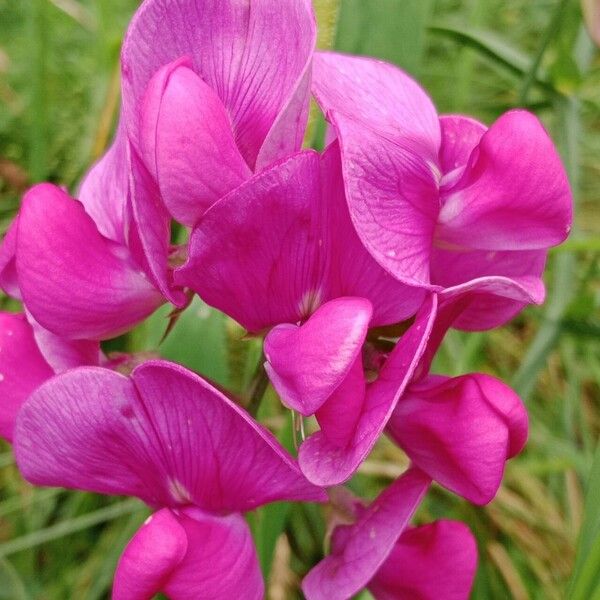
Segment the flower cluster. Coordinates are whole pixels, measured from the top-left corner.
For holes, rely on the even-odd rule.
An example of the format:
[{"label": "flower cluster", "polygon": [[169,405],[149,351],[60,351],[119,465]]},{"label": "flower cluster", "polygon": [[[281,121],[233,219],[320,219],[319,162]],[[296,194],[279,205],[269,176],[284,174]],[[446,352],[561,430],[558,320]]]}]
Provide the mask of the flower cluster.
[{"label": "flower cluster", "polygon": [[[529,304],[544,301],[542,274],[548,248],[566,239],[571,221],[571,198],[566,175],[552,143],[536,117],[522,110],[509,111],[489,127],[463,115],[439,116],[425,92],[400,69],[377,60],[315,51],[316,27],[309,0],[145,0],[132,21],[122,49],[122,105],[114,145],[84,179],[75,201],[60,187],[44,183],[29,190],[0,249],[0,286],[23,304],[24,313],[0,315],[0,434],[13,443],[19,470],[32,483],[138,497],[155,511],[126,547],[116,570],[114,600],[149,599],[159,590],[175,600],[206,598],[262,599],[265,587],[244,513],[272,501],[331,502],[346,517],[335,522],[328,555],[304,578],[303,589],[308,600],[345,600],[367,586],[377,599],[439,598],[460,600],[468,596],[477,563],[475,541],[464,524],[444,520],[414,528],[408,523],[433,481],[478,505],[491,501],[500,485],[506,460],[518,453],[526,443],[528,423],[523,403],[509,387],[489,374],[473,373],[451,378],[431,372],[433,358],[449,328],[481,332],[505,323]],[[265,370],[283,405],[318,424],[293,457],[227,393],[179,365],[156,359],[132,367],[104,354],[99,343],[128,331],[166,302],[183,309],[192,292],[264,340]],[[343,488],[384,433],[408,455],[411,467],[368,505]],[[301,149],[312,95],[329,123],[324,152]],[[170,242],[173,221],[190,230],[189,243],[175,247]]]}]

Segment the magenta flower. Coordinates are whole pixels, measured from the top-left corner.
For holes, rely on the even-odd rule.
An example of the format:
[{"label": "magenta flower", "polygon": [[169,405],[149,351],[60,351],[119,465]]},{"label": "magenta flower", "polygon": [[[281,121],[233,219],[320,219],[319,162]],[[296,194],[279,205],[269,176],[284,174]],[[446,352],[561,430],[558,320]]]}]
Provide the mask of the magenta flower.
[{"label": "magenta flower", "polygon": [[[24,477],[36,485],[54,485],[103,493],[136,496],[160,512],[133,537],[120,562],[115,585],[115,599],[150,598],[155,592],[166,591],[174,600],[202,597],[228,598],[235,597],[261,598],[263,585],[248,527],[239,514],[275,500],[325,501],[325,492],[307,482],[293,461],[273,437],[230,400],[199,377],[181,367],[162,361],[150,361],[135,369],[129,378],[104,368],[75,368],[42,384],[24,404],[18,416],[14,439],[16,460]],[[165,536],[165,543],[156,543]]]},{"label": "magenta flower", "polygon": [[468,292],[463,297],[441,304],[423,356],[395,409],[387,427],[387,432],[408,455],[414,464],[440,484],[476,504],[486,504],[493,499],[501,483],[506,461],[520,452],[526,443],[528,432],[528,418],[526,410],[518,395],[506,384],[487,374],[473,373],[453,378],[429,374],[431,362],[447,330],[469,307],[472,297]]},{"label": "magenta flower", "polygon": [[206,208],[251,175],[274,160],[299,149],[306,125],[310,90],[310,67],[316,39],[316,26],[310,3],[305,0],[274,2],[263,0],[242,3],[218,2],[211,0],[185,0],[175,3],[164,0],[145,0],[132,20],[122,48],[122,108],[120,125],[113,147],[91,172],[81,188],[80,198],[92,216],[109,214],[104,235],[111,237],[109,229],[117,230],[125,205],[128,182],[127,145],[131,143],[159,184],[162,199],[172,215],[183,223],[193,225]]},{"label": "magenta flower", "polygon": [[310,480],[321,485],[333,485],[349,478],[374,444],[419,359],[435,314],[435,300],[427,301],[392,356],[384,375],[366,395],[360,357],[369,327],[396,323],[412,316],[423,302],[424,291],[397,282],[370,257],[353,230],[344,200],[337,144],[333,144],[322,156],[312,151],[301,152],[267,169],[236,189],[209,209],[192,232],[188,262],[175,273],[176,283],[193,288],[205,301],[232,316],[251,331],[258,332],[272,328],[265,340],[266,368],[284,403],[307,417],[315,413],[323,431],[305,442],[300,452],[300,465]]},{"label": "magenta flower", "polygon": [[430,479],[416,468],[411,468],[385,490],[366,508],[358,501],[346,502],[345,511],[353,514],[355,521],[352,525],[339,525],[334,529],[331,540],[331,553],[312,569],[304,579],[302,587],[307,600],[347,600],[366,586],[377,600],[407,600],[415,598],[442,598],[452,600],[464,600],[468,598],[475,572],[477,560],[476,544],[468,528],[461,523],[442,521],[421,527],[410,529],[408,523],[429,487]]},{"label": "magenta flower", "polygon": [[487,329],[507,321],[529,302],[540,303],[545,295],[541,277],[548,248],[566,239],[570,228],[572,204],[567,178],[554,146],[536,117],[524,111],[510,111],[488,129],[472,119],[459,116],[439,117],[424,90],[397,68],[376,60],[320,52],[314,57],[313,91],[339,139],[347,198],[352,221],[361,240],[379,264],[401,281],[450,295],[472,288],[480,296],[454,325],[464,329]]},{"label": "magenta flower", "polygon": [[113,337],[127,330],[146,317],[167,300],[178,306],[185,305],[185,295],[172,287],[169,263],[169,218],[161,203],[153,181],[139,160],[132,154],[132,167],[127,203],[128,213],[123,215],[118,232],[113,239],[104,236],[102,231],[112,231],[115,222],[109,223],[105,214],[96,223],[80,203],[74,201],[61,189],[50,184],[40,184],[27,191],[19,213],[6,236],[0,250],[0,283],[6,292],[21,300],[34,319],[46,329],[64,338],[97,340]]}]

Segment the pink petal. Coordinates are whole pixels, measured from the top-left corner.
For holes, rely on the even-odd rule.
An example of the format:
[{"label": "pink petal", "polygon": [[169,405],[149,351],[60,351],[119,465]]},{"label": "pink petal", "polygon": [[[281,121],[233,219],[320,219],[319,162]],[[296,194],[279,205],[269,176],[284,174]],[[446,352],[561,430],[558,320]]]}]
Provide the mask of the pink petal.
[{"label": "pink petal", "polygon": [[86,339],[100,339],[112,337],[125,331],[154,311],[164,300],[131,260],[126,249],[101,236],[93,222],[80,204],[72,200],[60,189],[49,184],[41,184],[30,190],[24,199],[20,213],[17,246],[17,272],[24,303],[35,319],[45,328],[64,337]]},{"label": "pink petal", "polygon": [[307,125],[310,103],[310,92],[312,68],[312,56],[309,56],[302,72],[285,104],[271,127],[262,145],[256,160],[255,167],[257,172],[263,169],[273,162],[297,151],[302,147]]},{"label": "pink petal", "polygon": [[186,531],[188,539],[188,552],[178,567],[173,573],[164,587],[165,592],[172,600],[195,600],[201,598],[210,598],[216,600],[229,600],[235,598],[257,600],[264,598],[264,584],[256,552],[249,527],[241,515],[235,514],[224,517],[211,516],[194,508],[187,508],[182,511],[179,518]]},{"label": "pink petal", "polygon": [[32,328],[36,343],[40,352],[53,371],[57,373],[79,366],[96,366],[100,364],[102,356],[99,342],[94,340],[75,340],[63,338],[42,327],[31,315],[26,313],[28,321]]},{"label": "pink petal", "polygon": [[[307,0],[291,0],[287,2],[273,2],[266,0],[230,3],[213,0],[185,0],[175,3],[165,0],[152,0],[143,4],[134,17],[125,40],[122,53],[123,91],[124,102],[123,117],[137,147],[137,136],[132,131],[137,125],[140,102],[150,80],[159,68],[185,55],[191,57],[195,71],[217,94],[230,114],[237,144],[248,165],[253,168],[260,150],[282,111],[286,113],[285,122],[294,123],[305,110],[304,105],[293,101],[297,88],[301,86],[315,44],[316,29],[311,8]],[[296,106],[296,110],[285,110],[290,104]]]},{"label": "pink petal", "polygon": [[436,161],[440,142],[440,126],[435,108],[424,90],[408,75],[393,65],[375,59],[318,51],[313,58],[313,93],[326,116],[333,112],[352,118],[371,130],[377,131],[393,141],[411,140],[424,148],[428,159]]},{"label": "pink petal", "polygon": [[[427,299],[415,318],[415,322],[402,337],[389,357],[375,382],[369,385],[355,428],[349,432],[344,444],[341,444],[341,436],[334,433],[336,425],[334,420],[327,424],[325,431],[316,432],[303,443],[299,451],[299,463],[302,471],[310,481],[318,485],[327,486],[336,485],[349,479],[373,447],[384,428],[423,354],[434,322],[437,308],[437,297],[433,295]],[[339,426],[347,432],[347,422],[342,418]],[[356,398],[347,401],[351,407],[356,408]],[[361,393],[360,388],[353,387],[355,393]],[[339,396],[334,401],[340,402]]]},{"label": "pink petal", "polygon": [[34,390],[44,381],[53,375],[53,371],[40,353],[35,341],[33,332],[24,315],[0,312],[0,436],[12,442],[14,426],[17,414],[23,403]]},{"label": "pink petal", "polygon": [[366,586],[387,558],[430,485],[430,479],[417,469],[411,469],[385,490],[360,516],[356,524],[335,530],[332,542],[332,553],[311,570],[303,581],[302,588],[307,600],[347,600]]},{"label": "pink petal", "polygon": [[304,151],[270,167],[242,185],[212,207],[199,222],[191,237],[188,262],[174,274],[176,282],[197,292],[204,301],[234,318],[250,331],[256,332],[279,323],[294,323],[310,315],[323,299],[326,293],[324,278],[326,256],[319,242],[326,246],[320,211],[320,156],[312,151]]},{"label": "pink petal", "polygon": [[222,199],[207,212],[193,232],[188,263],[176,272],[176,281],[195,290],[205,301],[230,315],[252,332],[282,323],[294,323],[307,318],[322,302],[342,296],[356,296],[368,299],[373,305],[373,325],[395,323],[413,315],[423,299],[423,292],[398,282],[376,263],[361,243],[351,223],[343,195],[340,163],[337,144],[332,144],[321,157],[311,151],[301,152],[263,171]]},{"label": "pink petal", "polygon": [[432,282],[447,288],[441,294],[441,299],[449,299],[461,295],[470,296],[470,302],[453,326],[460,329],[471,330],[487,330],[506,323],[530,303],[541,304],[545,296],[544,285],[541,278],[546,260],[547,251],[543,250],[497,252],[493,251],[475,251],[465,252],[436,248],[433,253],[431,266]]},{"label": "pink petal", "polygon": [[21,471],[28,480],[40,485],[55,485],[104,493],[136,496],[153,506],[178,506],[193,504],[210,511],[246,511],[277,499],[320,501],[324,499],[323,492],[306,481],[293,461],[271,434],[256,423],[241,409],[199,377],[180,366],[162,361],[150,361],[136,368],[130,379],[106,369],[96,368],[74,369],[56,377],[37,390],[22,410],[16,433],[16,456]]},{"label": "pink petal", "polygon": [[195,600],[199,598],[223,599],[236,598],[261,599],[264,593],[264,586],[256,554],[248,526],[240,515],[215,517],[193,508],[187,508],[180,511],[164,509],[152,515],[131,540],[121,558],[117,569],[113,591],[113,600],[149,600],[161,590],[173,600]]},{"label": "pink petal", "polygon": [[541,249],[558,244],[568,236],[572,219],[572,198],[565,170],[551,140],[536,117],[525,111],[515,110],[507,113],[498,119],[483,136],[472,154],[461,179],[442,192],[442,205],[438,221],[437,238],[447,243],[478,250],[526,250]]},{"label": "pink petal", "polygon": [[20,299],[21,295],[20,293],[16,268],[16,245],[19,215],[17,214],[8,229],[0,245],[0,288],[8,295],[16,299]]},{"label": "pink petal", "polygon": [[441,143],[439,159],[442,172],[446,178],[450,177],[454,179],[452,172],[458,169],[462,176],[462,170],[467,164],[473,150],[480,141],[487,128],[481,123],[472,118],[461,115],[446,115],[440,117],[441,135]]},{"label": "pink petal", "polygon": [[404,449],[415,464],[439,483],[476,504],[485,504],[493,499],[501,482],[506,460],[521,450],[527,438],[527,414],[517,394],[497,379],[483,374],[472,374],[454,378],[433,377],[410,387],[398,404],[387,428],[395,441]]},{"label": "pink petal", "polygon": [[373,306],[372,327],[397,323],[413,316],[424,301],[425,290],[407,286],[397,280],[377,263],[362,244],[351,221],[344,193],[344,187],[338,143],[329,146],[322,156],[322,198],[321,203],[327,210],[325,228],[334,235],[322,236],[329,241],[329,250],[328,297],[355,296],[369,299]]},{"label": "pink petal", "polygon": [[285,405],[307,416],[312,415],[327,399],[345,378],[360,352],[366,337],[372,312],[370,301],[360,298],[339,298],[323,304],[302,326],[282,325],[274,328],[265,339],[264,350],[267,361],[265,366],[270,379]]},{"label": "pink petal", "polygon": [[78,192],[78,198],[84,206],[86,211],[91,217],[100,233],[105,237],[121,244],[125,243],[125,238],[127,225],[126,218],[126,207],[128,191],[128,180],[129,166],[127,150],[128,140],[124,127],[120,124],[111,147],[106,153],[92,168],[85,177]]},{"label": "pink petal", "polygon": [[348,374],[327,400],[316,412],[316,417],[322,434],[329,443],[343,449],[353,437],[362,416],[366,392],[366,382],[364,374],[362,357],[359,355],[352,365]]},{"label": "pink petal", "polygon": [[468,600],[477,567],[477,547],[475,539],[466,525],[458,521],[441,520],[430,524],[406,530],[401,536],[389,557],[369,584],[369,589],[377,600],[413,600],[417,598],[421,600]]},{"label": "pink petal", "polygon": [[181,290],[173,289],[172,280],[172,274],[168,267],[168,260],[171,233],[170,218],[162,202],[159,190],[151,176],[134,149],[130,146],[130,188],[128,208],[131,212],[130,226],[128,234],[128,246],[136,262],[142,266],[146,274],[151,281],[171,303],[179,307],[185,306],[186,301],[185,295]]},{"label": "pink petal", "polygon": [[428,287],[429,282],[429,263],[438,209],[438,182],[439,172],[433,161],[426,158],[427,151],[411,139],[390,140],[379,132],[348,116],[331,111],[328,117],[337,130],[341,151],[346,195],[351,218],[358,235],[367,249],[379,264],[403,283]]},{"label": "pink petal", "polygon": [[182,61],[178,60],[160,69],[152,79],[145,97],[142,113],[141,143],[143,156],[157,179],[164,203],[175,219],[192,227],[213,203],[249,178],[251,173],[236,145],[229,116],[223,104],[215,92]]},{"label": "pink petal", "polygon": [[162,509],[149,517],[129,542],[120,559],[115,574],[112,597],[113,600],[151,600],[155,594],[164,589],[164,584],[184,559],[188,550],[188,536],[176,513],[168,509]]}]

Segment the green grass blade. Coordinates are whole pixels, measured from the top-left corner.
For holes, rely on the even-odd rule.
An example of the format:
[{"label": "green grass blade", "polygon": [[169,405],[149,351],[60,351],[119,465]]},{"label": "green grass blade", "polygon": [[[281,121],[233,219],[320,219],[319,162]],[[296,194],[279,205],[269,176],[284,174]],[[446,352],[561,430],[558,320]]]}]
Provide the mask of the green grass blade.
[{"label": "green grass blade", "polygon": [[540,68],[543,57],[551,42],[556,36],[561,26],[561,22],[565,8],[569,4],[570,0],[558,0],[547,27],[541,40],[531,65],[525,74],[519,94],[518,105],[525,105],[529,92],[536,80],[537,74]]},{"label": "green grass blade", "polygon": [[48,127],[46,78],[47,42],[49,21],[46,14],[47,6],[46,0],[30,0],[29,4],[30,32],[29,38],[31,57],[29,62],[31,73],[29,112],[30,120],[29,145],[29,174],[33,182],[44,180],[47,173],[47,125]]},{"label": "green grass blade", "polygon": [[49,527],[43,528],[10,541],[0,544],[0,557],[5,557],[72,534],[91,527],[143,509],[143,505],[136,499],[122,501],[78,517],[67,519]]},{"label": "green grass blade", "polygon": [[226,319],[224,315],[203,303],[197,296],[189,307],[179,316],[177,322],[165,339],[161,342],[169,321],[170,307],[166,306],[157,311],[141,326],[132,335],[131,351],[159,352],[162,358],[179,363],[224,386],[228,386],[230,382],[229,371],[227,363],[226,330]]},{"label": "green grass blade", "polygon": [[[251,520],[255,543],[264,579],[268,580],[272,566],[277,540],[284,531],[291,511],[292,505],[286,502],[278,502],[266,506],[256,511]],[[286,448],[293,447],[293,431],[291,417],[277,437]]]},{"label": "green grass blade", "polygon": [[597,582],[600,575],[600,446],[599,444],[593,463],[586,489],[586,493],[583,522],[579,537],[576,559],[572,577],[569,588],[570,592],[569,596],[570,600],[587,600],[592,590],[592,585]]},{"label": "green grass blade", "polygon": [[546,78],[543,70],[537,68],[532,70],[533,61],[527,54],[514,47],[492,32],[475,28],[466,28],[459,24],[449,23],[434,23],[428,28],[432,33],[453,40],[462,46],[469,47],[490,59],[491,61],[520,77],[524,76],[531,71],[533,75],[533,83],[538,84],[547,91],[556,94],[560,94]]},{"label": "green grass blade", "polygon": [[434,3],[430,0],[343,0],[336,43],[336,48],[345,52],[373,56],[395,63],[414,75],[418,74],[421,66],[425,42],[426,26]]},{"label": "green grass blade", "polygon": [[0,600],[30,600],[30,596],[27,591],[26,585],[15,568],[5,558],[0,558],[0,580],[2,584],[0,587]]}]

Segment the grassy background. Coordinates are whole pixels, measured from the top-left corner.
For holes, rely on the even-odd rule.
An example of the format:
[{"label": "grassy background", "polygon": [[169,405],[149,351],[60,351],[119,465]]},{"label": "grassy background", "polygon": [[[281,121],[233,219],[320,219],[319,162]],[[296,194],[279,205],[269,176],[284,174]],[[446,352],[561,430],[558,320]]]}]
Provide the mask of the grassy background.
[{"label": "grassy background", "polygon": [[[476,370],[492,373],[513,384],[527,403],[531,419],[531,437],[526,451],[508,465],[504,484],[496,499],[486,508],[474,508],[436,487],[416,517],[419,522],[446,515],[469,522],[479,541],[480,562],[473,598],[600,599],[600,459],[593,461],[600,428],[600,287],[599,283],[600,217],[598,194],[600,187],[600,60],[585,30],[577,0],[341,0],[317,0],[322,44],[388,59],[406,68],[423,82],[441,112],[466,112],[488,122],[512,106],[526,106],[541,116],[559,147],[571,179],[577,203],[575,228],[568,243],[551,252],[547,274],[549,297],[545,307],[528,309],[506,328],[484,334],[450,334],[439,356],[437,371],[455,374]],[[118,54],[122,33],[137,3],[133,0],[0,0],[0,228],[4,231],[26,186],[44,178],[73,188],[84,171],[108,144],[118,106]],[[0,447],[0,599],[99,599],[108,597],[114,565],[126,541],[148,513],[137,501],[30,487],[19,478],[8,445]],[[166,341],[158,347],[167,316],[163,309],[130,335],[113,342],[110,349],[159,352],[244,393],[259,353],[256,341],[243,341],[238,326],[197,302],[190,307]],[[298,578],[321,556],[325,520],[320,508],[277,504],[249,516],[273,599],[296,598]],[[354,490],[370,498],[402,470],[405,460],[400,452],[384,440],[351,483]],[[289,446],[293,437],[289,419],[269,392],[261,416]],[[4,307],[17,308],[4,298]],[[310,131],[319,132],[318,119]]]}]

